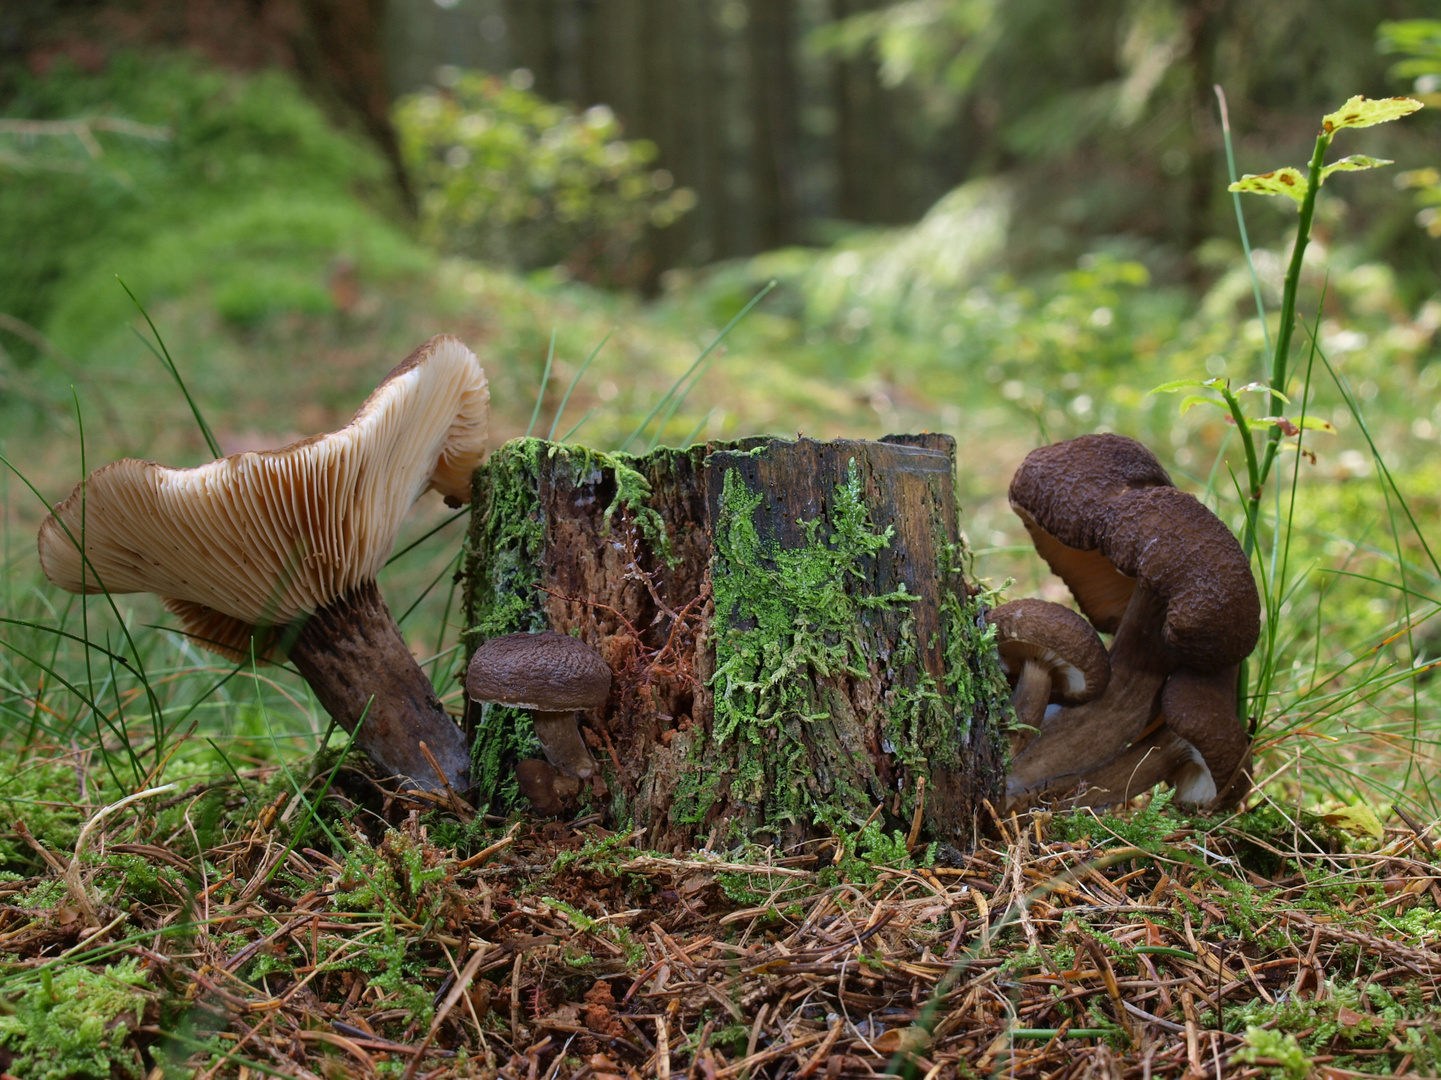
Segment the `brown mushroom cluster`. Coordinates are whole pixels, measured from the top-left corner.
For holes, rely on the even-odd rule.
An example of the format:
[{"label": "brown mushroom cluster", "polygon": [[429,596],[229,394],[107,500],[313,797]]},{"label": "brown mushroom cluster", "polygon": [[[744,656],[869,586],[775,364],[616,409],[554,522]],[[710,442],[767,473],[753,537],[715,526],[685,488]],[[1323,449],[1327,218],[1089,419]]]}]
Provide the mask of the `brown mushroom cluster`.
[{"label": "brown mushroom cluster", "polygon": [[[1230,530],[1196,499],[1177,489],[1154,456],[1139,443],[1119,435],[1089,435],[1037,449],[1027,457],[1010,484],[1010,504],[1025,525],[1039,554],[1067,585],[1090,626],[1062,606],[1022,599],[991,612],[1004,668],[1013,679],[1017,723],[1007,797],[1014,807],[1060,800],[1091,806],[1121,802],[1167,780],[1182,803],[1217,808],[1235,804],[1250,790],[1250,742],[1237,710],[1237,671],[1260,637],[1260,601],[1248,560]],[[1104,652],[1095,631],[1114,635]]]}]

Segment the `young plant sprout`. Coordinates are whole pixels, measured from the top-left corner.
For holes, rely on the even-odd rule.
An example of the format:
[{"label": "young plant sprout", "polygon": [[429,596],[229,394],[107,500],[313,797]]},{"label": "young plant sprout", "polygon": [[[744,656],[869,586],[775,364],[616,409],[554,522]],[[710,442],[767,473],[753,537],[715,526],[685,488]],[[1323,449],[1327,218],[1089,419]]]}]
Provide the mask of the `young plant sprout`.
[{"label": "young plant sprout", "polygon": [[407,511],[422,494],[434,488],[454,507],[469,500],[471,472],[480,464],[487,440],[489,394],[477,357],[456,338],[441,335],[428,341],[391,372],[344,428],[278,450],[237,454],[193,469],[175,469],[131,458],[95,470],[42,524],[38,535],[41,563],[50,581],[74,593],[154,592],[199,645],[235,660],[292,661],[329,714],[348,732],[364,717],[356,742],[385,772],[427,789],[468,788],[469,757],[465,741],[406,645],[375,584]]}]

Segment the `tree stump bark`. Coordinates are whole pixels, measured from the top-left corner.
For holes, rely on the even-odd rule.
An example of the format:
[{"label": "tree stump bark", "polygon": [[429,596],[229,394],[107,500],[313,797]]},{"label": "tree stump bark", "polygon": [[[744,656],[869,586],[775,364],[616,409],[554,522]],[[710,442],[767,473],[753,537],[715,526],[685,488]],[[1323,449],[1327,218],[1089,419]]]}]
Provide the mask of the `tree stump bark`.
[{"label": "tree stump bark", "polygon": [[[673,851],[710,838],[788,843],[864,823],[879,807],[888,826],[907,827],[920,804],[928,837],[964,847],[973,840],[983,800],[1002,792],[1005,766],[1002,737],[1008,690],[966,572],[955,499],[953,439],[942,435],[892,436],[880,442],[755,439],[625,457],[531,439],[508,442],[477,472],[464,575],[467,650],[498,634],[549,629],[577,635],[600,650],[615,675],[610,702],[584,716],[583,733],[603,770],[575,805],[648,830],[646,845]],[[541,757],[524,711],[471,703],[467,712],[479,798],[499,810],[521,805],[515,778],[518,762]]]}]

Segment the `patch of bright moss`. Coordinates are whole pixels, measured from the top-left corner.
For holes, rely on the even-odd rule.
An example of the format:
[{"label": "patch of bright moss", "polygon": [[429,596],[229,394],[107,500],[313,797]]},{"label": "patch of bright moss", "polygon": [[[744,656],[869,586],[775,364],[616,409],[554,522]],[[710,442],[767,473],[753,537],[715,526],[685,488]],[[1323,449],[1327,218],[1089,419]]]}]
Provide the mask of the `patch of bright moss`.
[{"label": "patch of bright moss", "polygon": [[[817,679],[847,674],[865,680],[870,674],[861,628],[863,612],[902,608],[918,599],[903,590],[873,594],[858,564],[889,546],[893,530],[876,530],[862,496],[859,471],[852,461],[846,481],[837,486],[829,522],[819,517],[803,524],[805,544],[789,550],[761,540],[752,516],[764,497],[748,489],[737,470],[728,471],[723,480],[719,519],[713,528],[716,670],[712,743],[720,746],[735,739],[737,767],[731,781],[731,797],[738,802],[764,806],[769,825],[811,820],[837,827],[866,817],[871,806],[867,794],[843,777],[833,777],[834,797],[827,803],[817,802],[812,785],[799,781],[811,760],[801,732],[805,724],[825,719],[838,704],[817,693]],[[709,806],[699,801],[688,813],[702,817]]]},{"label": "patch of bright moss", "polygon": [[137,1050],[127,1044],[129,1033],[140,1025],[148,998],[143,988],[146,979],[136,960],[126,960],[97,972],[77,965],[54,975],[47,966],[13,1003],[13,1014],[0,1016],[0,1044],[16,1055],[8,1070],[15,1075],[41,1080],[75,1080],[79,1078],[142,1077],[143,1066]]}]

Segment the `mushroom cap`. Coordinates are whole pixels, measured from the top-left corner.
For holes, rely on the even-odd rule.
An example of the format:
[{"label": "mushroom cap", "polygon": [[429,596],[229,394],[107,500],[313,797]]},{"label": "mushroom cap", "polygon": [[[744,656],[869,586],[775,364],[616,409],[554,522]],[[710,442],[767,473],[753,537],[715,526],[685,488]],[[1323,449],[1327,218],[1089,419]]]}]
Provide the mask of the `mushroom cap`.
[{"label": "mushroom cap", "polygon": [[1121,492],[1145,488],[1174,486],[1168,474],[1148,448],[1132,438],[1106,433],[1080,436],[1031,451],[1013,476],[1009,491],[1011,504],[1026,508],[1059,542],[1073,548],[1094,549],[1099,545],[1100,528],[1109,505]]},{"label": "mushroom cap", "polygon": [[1205,675],[1234,665],[1251,652],[1260,634],[1260,600],[1247,558],[1228,528],[1195,498],[1171,486],[1165,472],[1142,445],[1119,435],[1087,436],[1046,447],[1029,455],[1011,482],[1011,504],[1031,534],[1038,552],[1069,586],[1086,616],[1103,632],[1115,632],[1138,583],[1143,583],[1166,601],[1163,640],[1179,663]]},{"label": "mushroom cap", "polygon": [[1254,650],[1260,631],[1260,599],[1248,558],[1230,530],[1195,497],[1172,487],[1128,492],[1116,498],[1099,550],[1120,572],[1145,584],[1166,601],[1166,616],[1162,629],[1163,641],[1181,665],[1201,674],[1211,674],[1238,664]]},{"label": "mushroom cap", "polygon": [[[456,337],[432,337],[390,373],[344,428],[275,450],[237,454],[190,470],[127,458],[96,470],[41,524],[38,541],[42,566],[50,581],[72,592],[154,592],[202,644],[234,657],[247,655],[257,626],[282,626],[329,603],[376,575],[392,548],[405,513],[424,492],[434,487],[454,506],[470,499],[470,475],[482,460],[488,433],[488,388],[477,358]],[[81,559],[82,514],[86,560]]]},{"label": "mushroom cap", "polygon": [[1011,506],[1028,530],[1038,553],[1069,586],[1084,614],[1103,632],[1115,632],[1136,584],[1098,552],[1108,512],[1116,498],[1124,492],[1173,485],[1168,474],[1147,447],[1127,437],[1107,433],[1082,436],[1037,449],[1029,453],[1012,479],[1009,492]]},{"label": "mushroom cap", "polygon": [[997,627],[997,647],[1005,674],[1017,679],[1026,661],[1038,663],[1050,673],[1053,700],[1066,705],[1080,704],[1100,696],[1109,681],[1110,667],[1106,651],[1092,626],[1082,617],[1064,606],[1039,599],[1025,598],[1000,605],[986,613],[987,622]]},{"label": "mushroom cap", "polygon": [[1203,675],[1183,668],[1171,674],[1163,690],[1161,704],[1166,728],[1195,748],[1208,775],[1201,775],[1199,769],[1189,784],[1177,780],[1178,797],[1182,802],[1232,806],[1246,795],[1250,785],[1251,742],[1236,712],[1237,667],[1231,667],[1218,673]]},{"label": "mushroom cap", "polygon": [[597,650],[578,639],[552,631],[537,633],[517,633],[491,638],[479,647],[471,659],[466,678],[466,689],[471,700],[496,703],[544,712],[563,712],[588,709],[605,703],[610,693],[611,671]]}]

